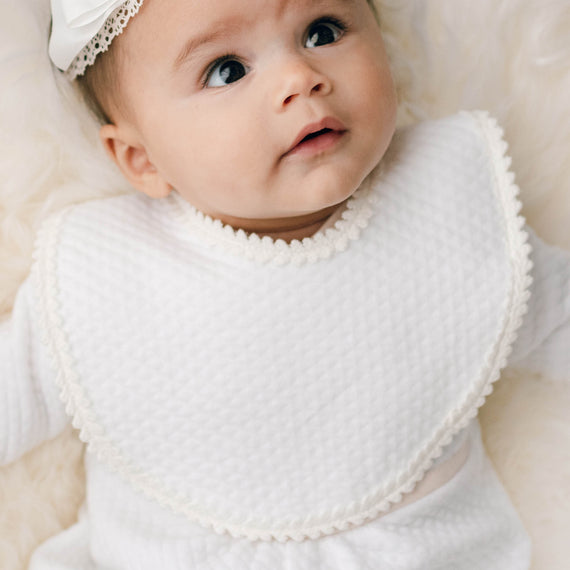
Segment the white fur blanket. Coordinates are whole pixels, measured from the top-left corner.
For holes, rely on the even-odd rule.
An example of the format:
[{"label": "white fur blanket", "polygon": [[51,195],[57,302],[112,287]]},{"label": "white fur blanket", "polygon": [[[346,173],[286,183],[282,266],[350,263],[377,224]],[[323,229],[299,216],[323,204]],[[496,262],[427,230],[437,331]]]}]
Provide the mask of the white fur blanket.
[{"label": "white fur blanket", "polygon": [[[379,4],[402,100],[401,122],[448,114],[462,108],[488,109],[504,125],[528,221],[543,239],[570,249],[570,0],[382,0]],[[16,289],[28,272],[34,233],[44,216],[70,203],[129,190],[98,147],[95,125],[80,106],[72,88],[52,74],[46,52],[49,17],[48,0],[2,0],[0,7],[0,314],[10,311]],[[564,570],[570,568],[570,372],[567,385],[511,372],[506,372],[481,413],[486,446],[535,543],[533,570]],[[84,489],[81,446],[71,429],[10,466],[0,468],[0,569],[22,570],[36,544],[74,522]]]}]

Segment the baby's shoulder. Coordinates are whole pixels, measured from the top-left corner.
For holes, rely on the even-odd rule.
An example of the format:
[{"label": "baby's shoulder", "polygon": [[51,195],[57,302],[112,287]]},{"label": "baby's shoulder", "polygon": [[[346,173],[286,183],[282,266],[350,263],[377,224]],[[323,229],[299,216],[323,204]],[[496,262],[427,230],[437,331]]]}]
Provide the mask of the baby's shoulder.
[{"label": "baby's shoulder", "polygon": [[140,193],[130,193],[111,197],[87,201],[71,205],[51,215],[42,223],[36,237],[33,257],[36,266],[48,266],[56,259],[82,260],[92,256],[99,258],[114,258],[132,256],[146,249],[162,247],[163,243],[172,241],[171,237],[176,228],[176,221],[166,199],[151,199]]},{"label": "baby's shoulder", "polygon": [[90,235],[93,240],[100,236],[106,236],[130,233],[134,231],[147,232],[152,227],[156,228],[160,225],[164,225],[167,214],[167,209],[164,200],[152,199],[140,193],[133,192],[116,196],[86,201],[68,206],[59,211],[52,214],[41,224],[36,242],[44,242],[47,236],[62,235],[62,231],[67,235],[75,235],[76,240]]},{"label": "baby's shoulder", "polygon": [[454,115],[424,121],[398,129],[386,155],[373,175],[378,192],[385,193],[388,188],[403,187],[419,199],[419,206],[427,207],[426,200],[428,196],[435,201],[440,200],[439,208],[443,211],[456,200],[469,200],[475,208],[477,200],[512,206],[513,210],[519,208],[517,201],[519,191],[514,181],[514,174],[510,171],[511,161],[503,131],[495,118],[485,111],[462,111]]},{"label": "baby's shoulder", "polygon": [[96,220],[104,227],[116,221],[127,220],[134,218],[148,217],[152,211],[158,208],[160,200],[153,200],[142,194],[137,192],[133,192],[109,197],[90,200],[70,205],[51,215],[43,224],[53,223],[53,219],[72,219],[78,222],[85,221],[86,224],[91,220]]},{"label": "baby's shoulder", "polygon": [[421,157],[432,162],[439,160],[448,163],[452,161],[470,161],[482,156],[504,166],[503,161],[508,149],[504,136],[504,132],[495,118],[485,111],[461,111],[455,114],[445,117],[426,120],[398,129],[395,134],[393,141],[387,154],[388,161],[393,160],[402,161]]}]

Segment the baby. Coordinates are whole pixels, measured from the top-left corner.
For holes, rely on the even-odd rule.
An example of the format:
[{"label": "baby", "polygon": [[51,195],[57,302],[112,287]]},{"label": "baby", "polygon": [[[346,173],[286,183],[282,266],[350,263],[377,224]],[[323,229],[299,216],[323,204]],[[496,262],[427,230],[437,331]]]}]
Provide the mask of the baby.
[{"label": "baby", "polygon": [[396,131],[397,99],[375,7],[365,0],[52,0],[51,58],[55,64],[79,85],[102,123],[100,134],[106,151],[138,193],[76,205],[46,220],[38,238],[32,274],[21,288],[10,321],[0,324],[0,462],[7,463],[64,428],[70,417],[86,444],[87,498],[76,525],[42,545],[31,559],[31,570],[151,569],[346,570],[521,570],[530,568],[530,543],[516,513],[484,453],[476,415],[504,366],[515,365],[562,378],[568,375],[570,330],[570,255],[542,243],[524,224],[500,129],[485,113],[466,113]]}]

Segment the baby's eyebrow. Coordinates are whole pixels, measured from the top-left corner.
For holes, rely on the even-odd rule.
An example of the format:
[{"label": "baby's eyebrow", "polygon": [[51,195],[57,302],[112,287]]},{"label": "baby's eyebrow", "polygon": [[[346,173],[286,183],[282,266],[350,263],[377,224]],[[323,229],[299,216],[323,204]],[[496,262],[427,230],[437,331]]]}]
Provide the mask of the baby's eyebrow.
[{"label": "baby's eyebrow", "polygon": [[174,61],[173,66],[173,72],[176,73],[192,56],[198,49],[210,43],[214,43],[222,38],[226,38],[231,35],[243,29],[235,20],[220,23],[220,24],[212,29],[191,37],[186,41]]}]

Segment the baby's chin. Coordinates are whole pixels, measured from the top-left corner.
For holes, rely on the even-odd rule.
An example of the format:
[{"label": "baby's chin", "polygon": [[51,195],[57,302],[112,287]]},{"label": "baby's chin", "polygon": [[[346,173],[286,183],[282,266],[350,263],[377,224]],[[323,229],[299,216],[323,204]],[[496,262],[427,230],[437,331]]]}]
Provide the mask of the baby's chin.
[{"label": "baby's chin", "polygon": [[376,165],[369,168],[350,171],[343,169],[339,169],[335,171],[331,171],[328,176],[322,176],[318,187],[309,188],[309,195],[307,198],[308,208],[314,210],[326,208],[341,204],[352,197],[361,187],[364,182]]}]

